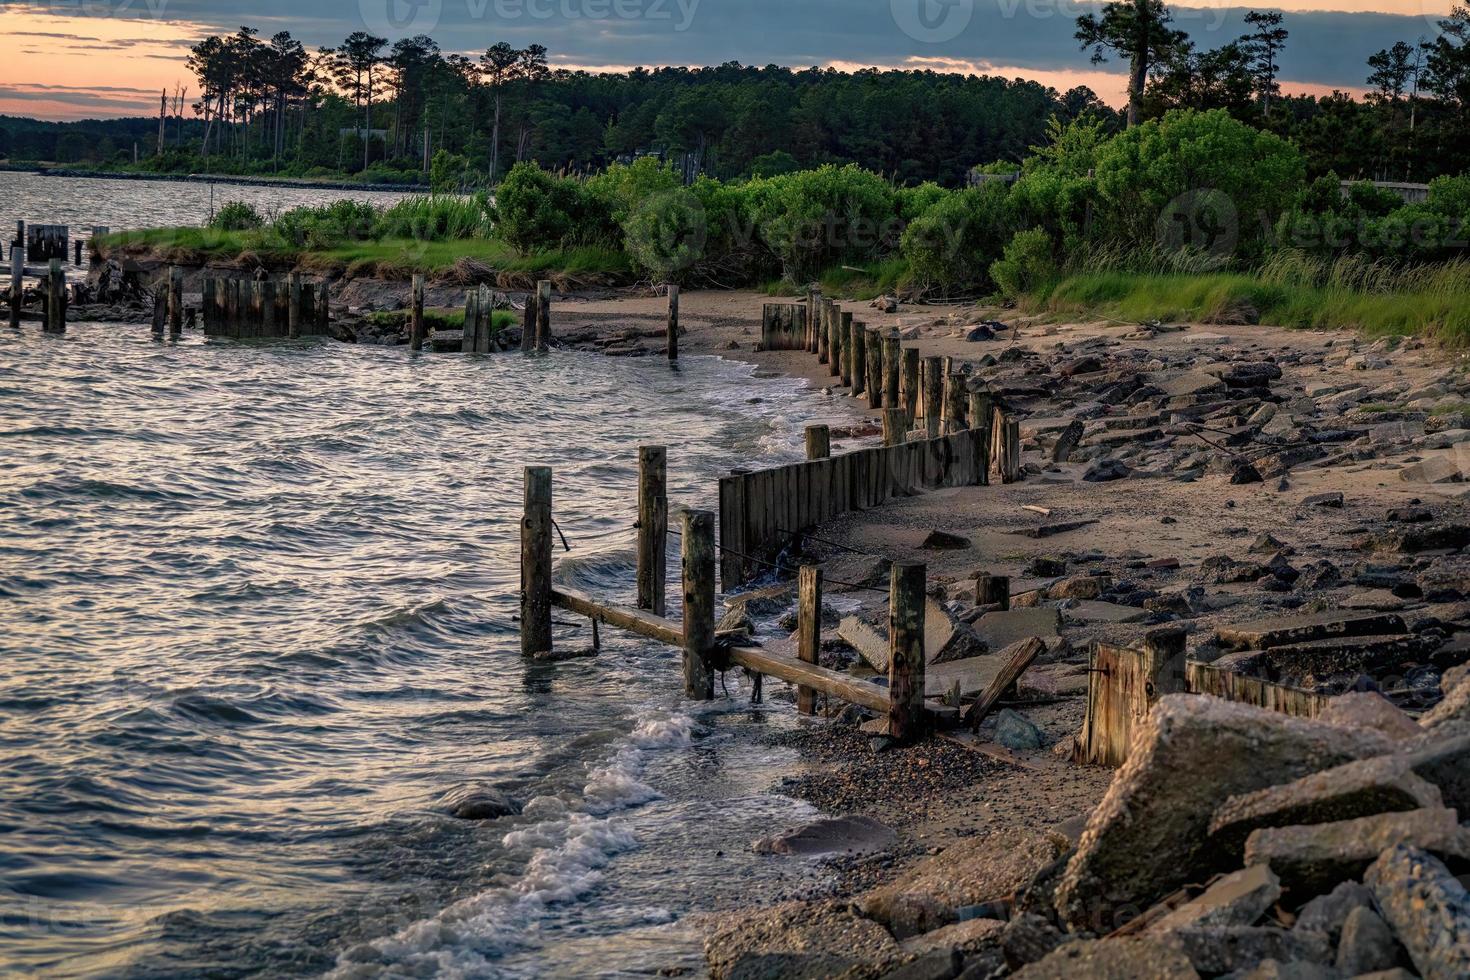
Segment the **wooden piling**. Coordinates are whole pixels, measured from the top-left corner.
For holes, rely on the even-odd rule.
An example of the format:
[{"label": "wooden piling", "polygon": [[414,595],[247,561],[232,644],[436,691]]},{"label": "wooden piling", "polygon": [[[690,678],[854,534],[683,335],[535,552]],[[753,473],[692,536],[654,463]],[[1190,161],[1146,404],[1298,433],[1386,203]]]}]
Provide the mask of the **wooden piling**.
[{"label": "wooden piling", "polygon": [[295,339],[301,337],[302,327],[303,297],[303,281],[301,273],[294,271],[288,275],[288,338]]},{"label": "wooden piling", "polygon": [[494,326],[494,298],[489,286],[482,283],[477,287],[476,314],[476,323],[473,353],[490,353],[498,348],[498,340],[495,335]]},{"label": "wooden piling", "polygon": [[318,301],[316,308],[317,328],[319,333],[326,335],[330,333],[330,309],[329,305],[330,295],[330,288],[328,283],[324,282],[319,285]]},{"label": "wooden piling", "polygon": [[835,308],[834,302],[829,299],[823,299],[821,303],[821,309],[819,322],[817,326],[817,356],[819,364],[827,364],[829,357],[830,336],[831,322],[834,316]]},{"label": "wooden piling", "polygon": [[521,531],[521,634],[523,656],[529,657],[550,652],[552,648],[551,614],[552,568],[552,470],[548,467],[526,467],[524,473],[524,510]]},{"label": "wooden piling", "polygon": [[842,312],[835,336],[841,348],[837,363],[839,379],[842,385],[850,387],[852,383],[853,372],[852,365],[852,325],[853,315],[849,312]]},{"label": "wooden piling", "polygon": [[[804,565],[799,569],[798,598],[797,658],[803,662],[813,665],[818,665],[821,639],[822,575],[820,566]],[[810,716],[815,714],[816,704],[816,691],[804,686],[797,686],[797,706],[799,713]]]},{"label": "wooden piling", "polygon": [[11,275],[9,287],[9,321],[12,329],[18,329],[23,303],[23,286],[25,263],[25,251],[23,243],[12,244],[10,255],[10,265]]},{"label": "wooden piling", "polygon": [[83,246],[83,241],[79,238],[74,240],[74,252],[73,265],[80,268],[82,264]]},{"label": "wooden piling", "polygon": [[48,272],[45,330],[51,333],[64,333],[66,326],[66,278],[62,260],[54,258],[50,260]]},{"label": "wooden piling", "polygon": [[907,427],[903,408],[886,408],[882,410],[883,446],[888,447],[903,445],[907,440]]},{"label": "wooden piling", "polygon": [[639,495],[638,500],[637,571],[637,608],[651,611],[663,617],[666,611],[665,586],[668,509],[667,488],[667,449],[662,446],[640,446],[638,452]]},{"label": "wooden piling", "polygon": [[990,481],[990,473],[994,451],[994,398],[989,391],[972,391],[969,395],[970,428],[978,434],[976,467],[977,471],[977,485],[988,486]]},{"label": "wooden piling", "polygon": [[151,335],[154,340],[163,340],[165,333],[168,310],[168,303],[166,290],[161,288],[155,288],[152,298],[154,304],[152,314]]},{"label": "wooden piling", "polygon": [[828,359],[829,375],[840,378],[844,344],[843,323],[850,321],[851,313],[835,310],[828,324]]},{"label": "wooden piling", "polygon": [[924,651],[926,568],[923,563],[899,562],[892,565],[890,593],[889,736],[900,742],[909,742],[922,735],[925,680],[925,655]]},{"label": "wooden piling", "polygon": [[865,370],[866,374],[865,387],[868,407],[873,410],[883,406],[883,378],[882,373],[883,345],[879,327],[865,327],[865,337],[866,359]]},{"label": "wooden piling", "polygon": [[938,438],[941,433],[943,384],[943,359],[939,356],[924,357],[923,410],[927,438],[931,440]]},{"label": "wooden piling", "polygon": [[910,347],[901,349],[901,365],[900,396],[906,419],[906,425],[911,431],[914,427],[918,418],[920,362],[920,351],[916,348]]},{"label": "wooden piling", "polygon": [[825,424],[814,424],[805,428],[805,444],[807,460],[827,459],[831,457],[830,434],[830,427]]},{"label": "wooden piling", "polygon": [[543,353],[548,350],[551,337],[551,324],[550,320],[552,293],[552,283],[548,280],[540,280],[538,284],[537,295],[536,350]]},{"label": "wooden piling", "polygon": [[1019,482],[1021,471],[1021,451],[1019,421],[1007,414],[1004,418],[1000,444],[1001,478],[1004,484]]},{"label": "wooden piling", "polygon": [[171,338],[177,339],[182,335],[184,311],[183,288],[183,269],[177,266],[170,266],[168,272],[168,312],[169,334]]},{"label": "wooden piling", "polygon": [[410,350],[416,352],[421,351],[424,345],[425,335],[424,307],[425,301],[425,278],[423,274],[414,274],[412,278],[411,291],[410,332]]},{"label": "wooden piling", "polygon": [[521,342],[521,352],[528,353],[535,349],[537,326],[539,318],[537,313],[538,297],[538,292],[530,292],[526,297],[523,318]]},{"label": "wooden piling", "polygon": [[901,350],[901,343],[898,330],[890,329],[883,334],[883,362],[882,366],[884,383],[883,396],[883,404],[885,408],[900,408]]},{"label": "wooden piling", "polygon": [[945,374],[944,385],[944,403],[942,411],[943,423],[943,433],[947,435],[966,429],[966,417],[968,405],[968,393],[965,386],[965,375],[951,372]]},{"label": "wooden piling", "polygon": [[822,301],[821,291],[817,289],[808,289],[806,309],[807,314],[806,331],[806,346],[809,353],[816,353],[818,348],[818,316]]},{"label": "wooden piling", "polygon": [[849,326],[849,354],[851,378],[851,395],[855,398],[864,395],[866,391],[866,331],[864,323],[854,321]]},{"label": "wooden piling", "polygon": [[683,664],[687,696],[692,699],[710,701],[714,696],[714,673],[710,658],[715,628],[714,608],[715,594],[715,523],[713,514],[706,511],[689,511],[685,514],[682,537],[683,625],[684,644]]},{"label": "wooden piling", "polygon": [[679,286],[675,284],[668,284],[667,289],[668,300],[666,333],[667,337],[667,357],[670,362],[678,361],[679,352]]},{"label": "wooden piling", "polygon": [[998,606],[1000,610],[1005,611],[1011,609],[1010,590],[1010,579],[1006,576],[998,576],[982,575],[977,577],[975,601],[977,605],[991,605]]}]

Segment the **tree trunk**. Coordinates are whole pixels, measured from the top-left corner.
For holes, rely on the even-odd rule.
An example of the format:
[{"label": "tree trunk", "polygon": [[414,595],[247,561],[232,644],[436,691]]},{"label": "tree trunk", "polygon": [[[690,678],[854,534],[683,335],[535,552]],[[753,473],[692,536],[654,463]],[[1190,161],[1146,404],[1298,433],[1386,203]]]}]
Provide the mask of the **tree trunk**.
[{"label": "tree trunk", "polygon": [[489,182],[493,187],[496,183],[498,172],[498,165],[502,103],[502,96],[498,86],[495,95],[495,108],[492,132],[492,140]]}]

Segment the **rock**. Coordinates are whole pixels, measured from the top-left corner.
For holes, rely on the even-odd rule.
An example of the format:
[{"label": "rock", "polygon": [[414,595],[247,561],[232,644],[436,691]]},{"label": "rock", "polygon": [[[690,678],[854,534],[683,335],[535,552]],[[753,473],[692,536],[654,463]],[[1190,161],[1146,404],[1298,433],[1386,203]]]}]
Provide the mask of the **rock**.
[{"label": "rock", "polygon": [[1249,549],[1250,553],[1259,554],[1274,554],[1282,551],[1288,547],[1272,534],[1263,532],[1255,540]]},{"label": "rock", "polygon": [[1418,972],[1427,980],[1445,980],[1470,976],[1470,896],[1461,882],[1451,875],[1442,862],[1423,850],[1399,844],[1385,850],[1367,871],[1364,882],[1373,892],[1379,910],[1407,951]]},{"label": "rock", "polygon": [[1395,968],[1398,961],[1399,946],[1388,926],[1375,912],[1365,907],[1358,907],[1350,913],[1343,927],[1336,957],[1336,967],[1343,976],[1352,977]]},{"label": "rock", "polygon": [[1268,863],[1289,890],[1305,894],[1325,892],[1344,881],[1360,878],[1365,870],[1385,849],[1400,843],[1439,854],[1459,857],[1470,856],[1465,833],[1459,827],[1455,810],[1425,809],[1390,813],[1333,823],[1260,829],[1250,835],[1245,846],[1246,864]]},{"label": "rock", "polygon": [[1215,810],[1208,830],[1217,845],[1233,856],[1240,856],[1249,835],[1262,828],[1331,823],[1391,812],[1443,807],[1442,795],[1437,787],[1415,774],[1404,757],[1383,756],[1357,761],[1243,795],[1232,797]]},{"label": "rock", "polygon": [[1402,618],[1391,614],[1333,610],[1315,614],[1296,616],[1276,616],[1217,629],[1217,642],[1226,650],[1267,650],[1275,647],[1337,637],[1401,634],[1407,630]]},{"label": "rock", "polygon": [[1317,962],[1331,962],[1332,949],[1320,934],[1261,927],[1181,928],[1158,940],[1183,952],[1197,971],[1203,974],[1222,974],[1251,969],[1267,959],[1283,963],[1300,961]]},{"label": "rock", "polygon": [[903,939],[932,931],[960,920],[960,909],[1006,899],[1060,855],[1060,843],[1050,835],[1008,828],[965,839],[909,869],[893,882],[868,891],[854,900],[854,908],[863,916],[887,927],[896,938]]},{"label": "rock", "polygon": [[1404,554],[1415,554],[1426,551],[1457,550],[1470,545],[1470,526],[1455,524],[1440,524],[1400,529],[1381,534],[1369,540],[1368,546],[1377,551]]},{"label": "rock", "polygon": [[899,301],[894,297],[884,295],[877,298],[870,302],[870,306],[885,314],[893,314],[898,312],[899,308]]},{"label": "rock", "polygon": [[1197,898],[1177,908],[1148,926],[1143,935],[1159,936],[1181,928],[1211,928],[1253,925],[1275,905],[1281,895],[1280,883],[1268,867],[1258,865],[1231,874],[1219,880]]},{"label": "rock", "polygon": [[[841,902],[789,902],[754,911],[734,914],[734,921],[711,934],[704,947],[711,978],[722,980],[739,976],[832,976],[859,964],[894,956],[901,952],[896,942],[880,925],[852,914]],[[753,968],[774,966],[769,957],[777,957],[777,961],[805,966],[800,972],[772,971]]]},{"label": "rock", "polygon": [[1453,729],[1470,728],[1470,678],[1462,678],[1458,682],[1452,685],[1446,690],[1443,700],[1420,719],[1419,725],[1426,730],[1447,732]]},{"label": "rock", "polygon": [[1131,468],[1120,460],[1112,458],[1105,458],[1094,463],[1084,472],[1083,480],[1087,482],[1110,482],[1128,477],[1132,472]]},{"label": "rock", "polygon": [[1231,477],[1229,482],[1233,485],[1249,485],[1264,482],[1263,476],[1254,465],[1245,461],[1237,461],[1232,467]]},{"label": "rock", "polygon": [[1308,496],[1301,501],[1303,506],[1312,506],[1339,509],[1343,508],[1345,499],[1343,492],[1332,492]]},{"label": "rock", "polygon": [[1065,575],[1067,571],[1067,563],[1060,559],[1044,557],[1038,557],[1030,560],[1024,568],[1022,574],[1029,577],[1044,578],[1053,578]]},{"label": "rock", "polygon": [[1372,728],[1394,739],[1408,738],[1420,734],[1422,730],[1417,723],[1399,708],[1376,692],[1347,692],[1329,700],[1316,719],[1320,722],[1350,728]]},{"label": "rock", "polygon": [[1387,445],[1410,442],[1416,439],[1424,438],[1425,434],[1424,424],[1416,422],[1396,421],[1372,426],[1368,433],[1369,439],[1376,445]]},{"label": "rock", "polygon": [[877,821],[863,816],[845,816],[818,820],[797,829],[787,831],[755,841],[751,847],[757,854],[804,856],[835,854],[867,854],[886,850],[897,844],[897,835],[892,829]]},{"label": "rock", "polygon": [[1247,424],[1258,427],[1264,426],[1275,418],[1279,409],[1273,402],[1262,402],[1247,419]]},{"label": "rock", "polygon": [[1354,732],[1211,697],[1169,694],[1158,701],[1146,722],[1135,731],[1131,753],[1099,803],[1058,887],[1058,912],[1070,927],[1103,934],[1117,927],[1112,911],[1123,907],[1146,908],[1164,895],[1216,869],[1207,866],[1214,856],[1208,837],[1211,815],[1227,799],[1361,758],[1386,752],[1390,742],[1376,732]]},{"label": "rock", "polygon": [[836,632],[837,636],[854,648],[862,659],[874,670],[881,674],[887,674],[890,654],[888,637],[873,626],[856,616],[848,616],[841,620]]},{"label": "rock", "polygon": [[1339,885],[1328,894],[1315,897],[1309,901],[1300,909],[1293,930],[1322,933],[1334,949],[1338,946],[1342,928],[1353,909],[1371,907],[1372,894],[1366,887],[1353,880]]},{"label": "rock", "polygon": [[1091,355],[1086,355],[1064,362],[1056,366],[1055,370],[1058,375],[1069,379],[1081,374],[1090,374],[1102,370],[1103,363],[1098,357]]},{"label": "rock", "polygon": [[1273,959],[1266,959],[1249,971],[1238,971],[1225,975],[1226,980],[1341,980],[1340,976],[1333,968],[1314,963],[1304,962],[1282,963]]},{"label": "rock", "polygon": [[1067,463],[1081,441],[1085,430],[1083,423],[1079,420],[1074,420],[1058,435],[1052,451],[1052,461],[1058,463]]},{"label": "rock", "polygon": [[968,538],[938,530],[932,530],[919,547],[925,550],[963,550],[971,547],[971,542]]},{"label": "rock", "polygon": [[1001,939],[1001,947],[1007,964],[1013,971],[1025,965],[1039,961],[1066,941],[1066,935],[1049,919],[1034,913],[1014,914],[1006,924]]},{"label": "rock", "polygon": [[1263,362],[1234,362],[1221,366],[1213,366],[1205,369],[1208,373],[1215,374],[1228,386],[1234,388],[1253,388],[1266,387],[1282,377],[1282,369],[1274,363],[1262,361]]},{"label": "rock", "polygon": [[1470,441],[1470,429],[1457,428],[1439,432],[1427,437],[1425,443],[1425,448],[1431,450],[1447,449]]},{"label": "rock", "polygon": [[1430,740],[1413,748],[1402,756],[1405,762],[1417,775],[1438,787],[1444,799],[1445,805],[1461,812],[1470,812],[1470,735],[1449,733],[1455,731],[1453,726],[1434,730]]},{"label": "rock", "polygon": [[791,585],[783,584],[749,591],[726,598],[726,608],[732,612],[739,610],[741,614],[754,619],[778,615],[785,611],[794,603],[794,591]]},{"label": "rock", "polygon": [[1065,620],[1075,622],[1124,624],[1141,622],[1149,618],[1148,610],[1116,603],[1088,600],[1090,601],[1071,601],[1062,611]]},{"label": "rock", "polygon": [[746,611],[746,607],[742,604],[729,607],[716,625],[716,633],[737,633],[754,634],[756,625]]},{"label": "rock", "polygon": [[1008,707],[997,714],[995,741],[1001,745],[1014,751],[1036,750],[1042,747],[1043,737],[1041,730],[1022,715]]},{"label": "rock", "polygon": [[1172,398],[1193,395],[1199,395],[1219,392],[1225,388],[1225,383],[1219,378],[1202,371],[1178,373],[1170,377],[1161,378],[1156,376],[1151,381],[1164,394]]},{"label": "rock", "polygon": [[1087,940],[1071,942],[1058,948],[1039,961],[1025,967],[1014,975],[1019,980],[1135,980],[1146,977],[1150,980],[1196,980],[1198,974],[1184,954],[1155,941],[1139,939]]},{"label": "rock", "polygon": [[1062,624],[1060,611],[1050,608],[1023,608],[987,613],[973,625],[974,634],[991,650],[1002,650],[1030,637],[1047,638],[1057,636]]},{"label": "rock", "polygon": [[440,809],[458,819],[474,821],[488,820],[520,814],[521,806],[500,790],[483,785],[467,785],[448,791],[439,801]]},{"label": "rock", "polygon": [[[876,980],[955,980],[963,964],[963,956],[954,952],[932,951],[911,957],[904,961],[875,973]],[[763,975],[759,980],[769,980],[769,975]],[[753,976],[750,980],[758,980]]]},{"label": "rock", "polygon": [[1051,600],[1080,599],[1097,599],[1111,583],[1111,578],[1083,575],[1064,579],[1050,586],[1047,591],[1047,598]]},{"label": "rock", "polygon": [[1431,484],[1458,483],[1463,479],[1461,468],[1458,462],[1448,456],[1437,455],[1427,457],[1421,461],[1402,468],[1398,473],[1403,481]]},{"label": "rock", "polygon": [[964,333],[963,339],[968,342],[979,342],[993,340],[996,334],[989,327],[982,324],[974,327]]},{"label": "rock", "polygon": [[995,919],[978,918],[947,926],[904,941],[902,945],[905,952],[920,954],[935,952],[959,952],[970,956],[984,949],[998,946],[1006,929],[1006,922]]}]

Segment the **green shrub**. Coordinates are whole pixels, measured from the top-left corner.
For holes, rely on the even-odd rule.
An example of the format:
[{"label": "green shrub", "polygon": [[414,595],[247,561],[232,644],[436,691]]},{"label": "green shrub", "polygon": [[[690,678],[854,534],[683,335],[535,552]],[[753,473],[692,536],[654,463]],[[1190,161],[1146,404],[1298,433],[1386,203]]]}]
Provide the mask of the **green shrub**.
[{"label": "green shrub", "polygon": [[763,242],[780,263],[785,278],[803,282],[830,265],[842,262],[858,265],[894,247],[901,232],[891,187],[879,176],[854,165],[840,167],[828,166],[748,183],[748,213]]},{"label": "green shrub", "polygon": [[931,207],[907,227],[902,238],[902,252],[918,282],[943,288],[948,291],[989,288],[989,268],[999,258],[1010,235],[1007,203],[1008,187],[1000,183],[990,183],[953,194]]},{"label": "green shrub", "polygon": [[796,172],[800,169],[800,165],[796,158],[784,150],[777,150],[752,159],[748,169],[748,176],[758,179],[772,177]]},{"label": "green shrub", "polygon": [[991,265],[990,274],[998,289],[1007,297],[1014,298],[1034,292],[1053,283],[1057,279],[1058,270],[1053,254],[1053,245],[1050,236],[1039,227],[1018,232],[1004,248],[1003,257]]},{"label": "green shrub", "polygon": [[249,204],[241,201],[229,201],[212,217],[209,223],[210,228],[221,231],[244,231],[257,229],[263,226],[264,220],[257,210]]},{"label": "green shrub", "polygon": [[324,249],[334,248],[346,242],[371,240],[375,239],[379,213],[373,205],[344,199],[322,206],[305,206],[292,209],[280,215],[272,225],[272,230],[285,244],[301,248]]},{"label": "green shrub", "polygon": [[375,238],[409,238],[427,241],[442,241],[489,237],[492,231],[489,199],[482,193],[466,198],[444,194],[408,197],[398,202],[378,215],[375,225]]},{"label": "green shrub", "polygon": [[525,255],[533,250],[559,247],[571,236],[574,226],[576,203],[567,187],[568,183],[530,163],[519,163],[512,168],[498,187],[496,195],[496,231],[500,238]]},{"label": "green shrub", "polygon": [[435,194],[453,193],[462,189],[471,179],[471,169],[469,161],[465,156],[450,153],[446,150],[441,149],[434,154],[430,167],[430,182],[431,192]]}]

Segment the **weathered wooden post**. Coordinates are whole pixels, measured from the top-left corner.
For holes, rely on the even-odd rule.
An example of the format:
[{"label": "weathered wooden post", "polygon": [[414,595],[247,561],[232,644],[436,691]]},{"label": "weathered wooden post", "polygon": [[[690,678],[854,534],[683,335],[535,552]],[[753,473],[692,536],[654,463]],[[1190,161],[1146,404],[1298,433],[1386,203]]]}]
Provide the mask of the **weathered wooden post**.
[{"label": "weathered wooden post", "polygon": [[1010,579],[1006,576],[981,575],[976,578],[976,605],[993,605],[1004,611],[1011,609],[1010,592]]},{"label": "weathered wooden post", "polygon": [[806,456],[807,460],[813,460],[830,458],[830,427],[825,424],[816,424],[805,427],[805,440]]},{"label": "weathered wooden post", "polygon": [[851,375],[851,395],[855,398],[864,395],[866,391],[866,329],[863,323],[855,321],[850,324],[849,335],[849,359]]},{"label": "weathered wooden post", "polygon": [[462,353],[476,353],[477,338],[479,323],[478,307],[479,303],[478,289],[467,290],[465,305],[461,349]]},{"label": "weathered wooden post", "polygon": [[828,328],[828,359],[829,375],[840,378],[844,344],[842,330],[844,322],[849,321],[851,317],[850,313],[834,309],[833,316],[829,319]]},{"label": "weathered wooden post", "polygon": [[83,246],[83,240],[79,238],[74,240],[74,254],[73,265],[80,268],[82,264]]},{"label": "weathered wooden post", "polygon": [[1019,481],[1021,473],[1021,449],[1019,420],[1008,415],[1005,420],[1002,445],[1004,466],[1001,474],[1003,483],[1010,484]]},{"label": "weathered wooden post", "polygon": [[414,274],[412,278],[411,291],[410,334],[410,349],[415,352],[421,351],[424,345],[425,337],[424,307],[425,301],[425,278],[423,274]]},{"label": "weathered wooden post", "polygon": [[[799,570],[799,579],[797,656],[803,663],[818,665],[821,637],[822,583],[821,567],[814,565],[804,565]],[[816,692],[810,688],[798,685],[797,704],[799,713],[808,716],[815,714]]]},{"label": "weathered wooden post", "polygon": [[901,364],[900,397],[905,414],[907,427],[913,430],[918,416],[920,360],[920,351],[916,348],[910,347],[901,349]]},{"label": "weathered wooden post", "polygon": [[942,399],[943,387],[943,359],[938,356],[924,357],[923,409],[927,437],[932,440],[938,438],[941,433]]},{"label": "weathered wooden post", "polygon": [[288,338],[295,339],[301,337],[303,303],[303,280],[300,272],[293,271],[288,274]]},{"label": "weathered wooden post", "polygon": [[817,328],[817,349],[818,363],[827,364],[829,357],[830,335],[831,323],[837,312],[834,301],[830,299],[823,299],[821,306],[821,318]]},{"label": "weathered wooden post", "polygon": [[523,656],[529,657],[550,652],[552,648],[551,612],[552,566],[552,472],[550,467],[526,467],[524,473],[524,510],[521,531],[521,636]]},{"label": "weathered wooden post", "polygon": [[169,334],[171,338],[177,339],[182,335],[184,311],[183,288],[183,269],[177,266],[170,266],[168,273],[168,312]]},{"label": "weathered wooden post", "polygon": [[271,278],[256,282],[260,307],[260,325],[259,336],[266,337],[274,337],[279,336],[277,317],[277,282]]},{"label": "weathered wooden post", "polygon": [[1145,634],[1143,645],[1145,675],[1146,679],[1145,692],[1151,705],[1164,695],[1175,693],[1185,693],[1187,689],[1186,670],[1187,632],[1183,627],[1167,626],[1151,630]]},{"label": "weathered wooden post", "polygon": [[538,292],[531,292],[526,295],[522,329],[521,348],[522,353],[529,353],[535,349],[537,327],[539,319],[537,311]]},{"label": "weathered wooden post", "polygon": [[23,292],[25,261],[25,250],[23,242],[12,243],[10,255],[10,267],[11,275],[9,287],[9,321],[12,329],[18,329],[23,303]]},{"label": "weathered wooden post", "polygon": [[901,368],[900,364],[902,347],[899,334],[896,329],[890,329],[883,335],[883,376],[884,382],[883,403],[885,408],[901,408],[900,393]]},{"label": "weathered wooden post", "polygon": [[330,320],[330,288],[328,282],[322,282],[319,287],[318,303],[316,307],[317,327],[319,332],[324,335],[329,334]]},{"label": "weathered wooden post", "polygon": [[45,331],[59,334],[65,332],[66,324],[66,277],[62,260],[54,258],[49,262]]},{"label": "weathered wooden post", "polygon": [[966,414],[968,402],[968,394],[965,384],[965,375],[952,372],[946,374],[944,387],[943,430],[946,435],[962,431],[966,428]]},{"label": "weathered wooden post", "polygon": [[667,343],[667,357],[670,362],[677,361],[679,354],[678,348],[679,342],[679,286],[675,284],[669,284],[667,288],[668,300],[666,335]]},{"label": "weathered wooden post", "polygon": [[155,287],[153,298],[154,307],[152,313],[151,335],[154,340],[162,340],[164,336],[168,317],[168,301],[166,287]]},{"label": "weathered wooden post", "polygon": [[818,319],[822,301],[821,290],[814,288],[809,288],[807,298],[806,348],[809,353],[816,353],[818,348]]},{"label": "weathered wooden post", "polygon": [[638,452],[639,497],[638,502],[637,567],[637,607],[664,617],[666,609],[665,588],[668,509],[667,490],[667,449],[662,446],[640,446]]},{"label": "weathered wooden post", "polygon": [[892,565],[890,595],[889,736],[900,742],[911,741],[922,735],[925,685],[925,656],[924,652],[926,567],[923,563],[899,562]]},{"label": "weathered wooden post", "polygon": [[842,312],[835,335],[841,348],[837,363],[837,371],[841,385],[850,387],[852,383],[852,323],[853,315],[849,312]]},{"label": "weathered wooden post", "polygon": [[551,324],[550,319],[552,291],[552,283],[548,280],[540,280],[538,284],[537,293],[536,350],[543,353],[548,350],[551,337]]},{"label": "weathered wooden post", "polygon": [[865,386],[868,407],[873,410],[883,406],[882,345],[881,329],[864,325],[865,335],[866,371]]},{"label": "weathered wooden post", "polygon": [[902,408],[883,408],[882,413],[883,445],[887,447],[903,445],[907,440],[907,427],[904,413]]},{"label": "weathered wooden post", "polygon": [[970,429],[977,434],[976,484],[983,486],[989,486],[989,477],[994,450],[994,399],[989,391],[972,391],[969,395]]},{"label": "weathered wooden post", "polygon": [[687,511],[684,518],[682,539],[683,627],[684,644],[683,663],[687,697],[698,700],[714,700],[714,674],[709,657],[714,641],[715,561],[715,523],[713,514],[706,511]]}]

